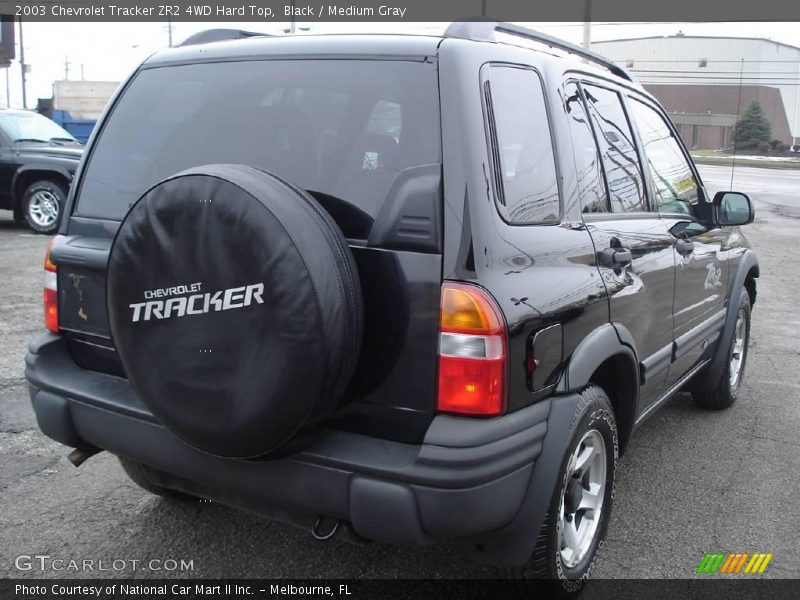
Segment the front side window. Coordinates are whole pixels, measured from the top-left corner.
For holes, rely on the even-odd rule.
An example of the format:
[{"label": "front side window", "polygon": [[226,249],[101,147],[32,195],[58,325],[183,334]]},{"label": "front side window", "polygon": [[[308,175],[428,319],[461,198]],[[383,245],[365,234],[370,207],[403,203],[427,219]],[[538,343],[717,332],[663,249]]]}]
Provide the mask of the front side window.
[{"label": "front side window", "polygon": [[535,71],[529,69],[503,66],[492,66],[488,102],[490,109],[490,121],[493,131],[500,211],[505,220],[513,224],[541,224],[559,222],[560,202],[553,148],[541,79]]},{"label": "front side window", "polygon": [[698,202],[698,186],[691,168],[671,130],[662,117],[657,111],[639,100],[633,99],[630,103],[633,119],[637,126],[642,142],[645,157],[649,165],[653,181],[653,195],[660,212],[691,214],[691,206]]},{"label": "front side window", "polygon": [[643,180],[632,133],[619,95],[614,91],[587,83],[583,88],[588,109],[598,142],[607,180],[612,212],[636,212],[646,210]]}]

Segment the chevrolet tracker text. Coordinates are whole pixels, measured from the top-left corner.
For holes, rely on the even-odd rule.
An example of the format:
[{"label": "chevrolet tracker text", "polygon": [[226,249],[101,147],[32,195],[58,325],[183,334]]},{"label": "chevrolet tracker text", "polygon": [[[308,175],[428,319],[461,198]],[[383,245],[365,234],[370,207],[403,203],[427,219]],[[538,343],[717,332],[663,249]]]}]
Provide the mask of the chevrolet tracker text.
[{"label": "chevrolet tracker text", "polygon": [[[258,283],[245,286],[230,288],[212,293],[198,294],[193,294],[189,296],[179,296],[163,300],[153,300],[128,305],[133,311],[132,322],[179,317],[246,307],[254,303],[263,304],[264,283]],[[172,296],[178,294],[199,291],[201,286],[200,282],[192,284],[153,290],[149,290],[144,293],[145,298]]]}]

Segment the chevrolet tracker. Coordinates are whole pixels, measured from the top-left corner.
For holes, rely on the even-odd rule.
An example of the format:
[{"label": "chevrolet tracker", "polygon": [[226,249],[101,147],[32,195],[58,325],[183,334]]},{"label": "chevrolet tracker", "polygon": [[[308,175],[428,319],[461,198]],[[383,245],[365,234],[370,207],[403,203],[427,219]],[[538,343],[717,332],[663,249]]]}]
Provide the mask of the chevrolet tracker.
[{"label": "chevrolet tracker", "polygon": [[156,7],[127,6],[108,5],[109,11],[111,17],[151,17],[155,15]]},{"label": "chevrolet tracker", "polygon": [[25,370],[38,423],[43,433],[71,448],[76,465],[102,449],[114,453],[135,484],[169,499],[203,498],[258,512],[311,531],[315,537],[421,545],[445,541],[513,576],[542,579],[561,594],[577,594],[591,574],[608,529],[618,462],[639,425],[679,390],[689,391],[701,408],[727,409],[742,391],[759,264],[740,228],[755,218],[750,198],[733,190],[710,196],[663,107],[620,67],[593,53],[532,30],[497,22],[453,23],[442,36],[382,35],[271,37],[233,30],[212,30],[148,58],[120,89],[99,123],[70,192],[61,224],[45,258],[45,332],[31,342]]},{"label": "chevrolet tracker", "polygon": [[156,300],[130,304],[129,308],[133,311],[132,321],[147,320],[151,318],[166,319],[172,316],[180,317],[207,313],[211,311],[220,311],[250,306],[252,302],[263,304],[264,283],[250,285],[222,290],[213,293],[197,294],[175,297],[164,300]]}]

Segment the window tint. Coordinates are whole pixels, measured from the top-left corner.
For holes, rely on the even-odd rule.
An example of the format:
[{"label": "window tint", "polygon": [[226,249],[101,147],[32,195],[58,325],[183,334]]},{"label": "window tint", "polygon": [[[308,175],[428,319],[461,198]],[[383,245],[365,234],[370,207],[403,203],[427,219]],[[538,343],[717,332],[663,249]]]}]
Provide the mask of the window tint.
[{"label": "window tint", "polygon": [[[147,69],[139,73],[119,100],[94,147],[80,185],[76,214],[119,221],[144,191],[163,178],[190,167],[215,163],[241,163],[263,168],[289,180],[336,207],[354,207],[369,225],[379,212],[393,181],[401,171],[414,166],[441,163],[437,76],[431,65],[405,61],[335,60],[272,60],[195,64]],[[369,232],[362,229],[352,237],[363,237]]]},{"label": "window tint", "polygon": [[632,134],[619,96],[616,92],[592,85],[583,86],[588,109],[600,149],[609,190],[612,212],[645,211],[643,181]]},{"label": "window tint", "polygon": [[663,212],[676,212],[690,214],[692,205],[698,202],[698,187],[691,169],[676,139],[660,114],[649,106],[633,98],[631,103],[632,115],[642,141],[644,153],[649,165],[653,181],[654,196],[659,210]]},{"label": "window tint", "polygon": [[580,94],[579,89],[576,83],[569,83],[564,88],[565,92],[564,103],[570,127],[570,131],[576,167],[578,191],[583,212],[608,212],[608,198],[602,172],[599,153]]},{"label": "window tint", "polygon": [[491,68],[490,95],[493,128],[495,137],[497,169],[499,173],[500,195],[500,210],[505,219],[514,224],[552,223],[558,221],[560,205],[552,143],[541,81],[534,70],[495,66]]}]

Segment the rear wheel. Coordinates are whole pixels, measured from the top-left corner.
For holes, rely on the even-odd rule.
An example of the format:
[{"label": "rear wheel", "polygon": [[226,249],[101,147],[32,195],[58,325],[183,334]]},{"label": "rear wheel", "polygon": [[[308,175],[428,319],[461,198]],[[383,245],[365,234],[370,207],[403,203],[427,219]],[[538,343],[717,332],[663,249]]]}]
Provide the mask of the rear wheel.
[{"label": "rear wheel", "polygon": [[692,395],[696,404],[702,407],[719,410],[729,408],[737,399],[745,369],[749,342],[751,314],[750,298],[746,290],[742,290],[738,306],[738,310],[733,335],[728,348],[725,366],[714,389],[709,392],[692,391]]},{"label": "rear wheel", "polygon": [[580,592],[591,574],[599,551],[603,544],[613,503],[615,475],[618,461],[618,440],[617,427],[612,407],[605,392],[597,386],[590,386],[581,393],[581,413],[563,460],[559,479],[532,556],[522,569],[514,573],[518,578],[543,580],[549,591],[562,597],[574,596]]},{"label": "rear wheel", "polygon": [[141,488],[148,492],[168,499],[184,501],[193,501],[197,499],[194,496],[159,486],[153,483],[148,475],[148,468],[140,463],[121,457],[117,457],[123,469],[130,479]]},{"label": "rear wheel", "polygon": [[27,187],[24,193],[22,202],[24,218],[29,227],[38,233],[45,234],[54,234],[59,226],[63,209],[67,195],[66,191],[61,184],[48,180],[37,180]]}]

